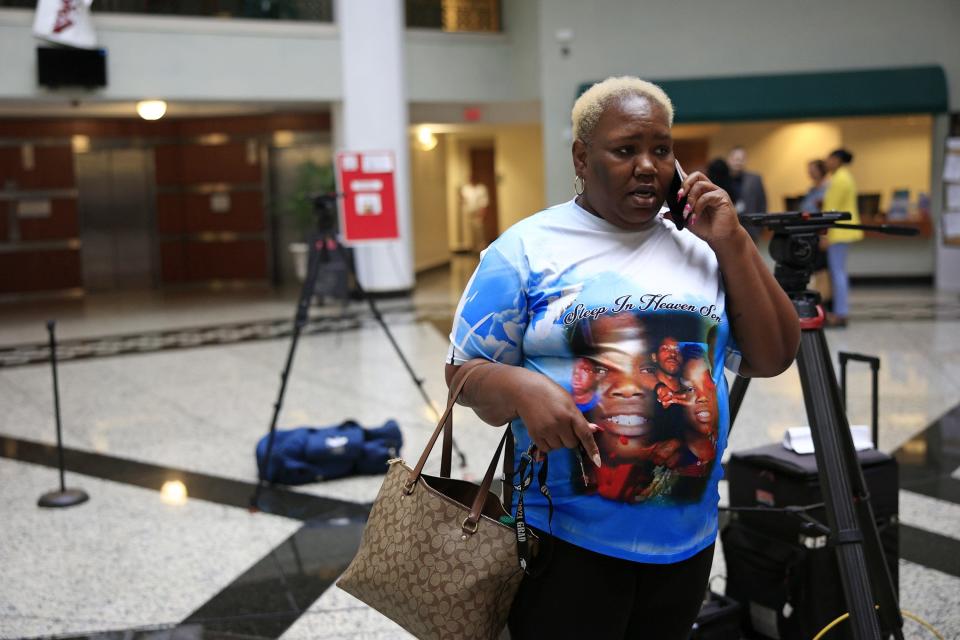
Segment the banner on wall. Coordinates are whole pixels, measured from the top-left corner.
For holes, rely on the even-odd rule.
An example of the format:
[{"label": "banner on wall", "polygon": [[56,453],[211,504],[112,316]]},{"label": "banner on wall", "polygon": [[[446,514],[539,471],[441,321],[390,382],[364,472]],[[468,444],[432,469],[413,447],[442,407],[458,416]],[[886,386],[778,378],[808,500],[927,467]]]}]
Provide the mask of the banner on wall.
[{"label": "banner on wall", "polygon": [[352,244],[374,241],[399,240],[399,229],[396,202],[395,179],[396,162],[393,151],[341,151],[336,154],[336,170],[339,189],[343,196],[340,212],[340,227],[342,241]]},{"label": "banner on wall", "polygon": [[78,48],[91,49],[97,48],[97,42],[90,14],[90,7],[93,0],[38,0],[33,29],[33,33],[35,37],[54,43]]}]

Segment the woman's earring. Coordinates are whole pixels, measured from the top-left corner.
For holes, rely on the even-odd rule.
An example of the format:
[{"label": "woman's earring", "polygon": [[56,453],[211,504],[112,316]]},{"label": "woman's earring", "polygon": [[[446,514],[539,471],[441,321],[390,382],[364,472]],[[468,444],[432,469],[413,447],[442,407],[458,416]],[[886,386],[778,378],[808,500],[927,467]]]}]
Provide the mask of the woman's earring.
[{"label": "woman's earring", "polygon": [[582,195],[585,189],[585,185],[583,177],[577,174],[574,179],[574,189],[577,196]]}]

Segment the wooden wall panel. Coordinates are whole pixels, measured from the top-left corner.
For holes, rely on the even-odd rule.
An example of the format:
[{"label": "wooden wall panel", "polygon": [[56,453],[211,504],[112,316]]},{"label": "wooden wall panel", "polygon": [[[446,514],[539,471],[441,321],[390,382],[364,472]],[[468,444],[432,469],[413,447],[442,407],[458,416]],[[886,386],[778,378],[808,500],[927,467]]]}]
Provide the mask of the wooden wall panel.
[{"label": "wooden wall panel", "polygon": [[186,227],[184,213],[184,201],[185,195],[178,193],[162,193],[157,195],[157,208],[156,212],[157,228],[158,233],[162,235],[177,234],[185,233]]},{"label": "wooden wall panel", "polygon": [[253,164],[248,161],[247,142],[231,142],[226,144],[210,145],[193,144],[171,145],[157,145],[155,156],[155,168],[157,184],[162,186],[193,185],[209,183],[256,183],[261,181],[261,171],[258,153]]},{"label": "wooden wall panel", "polygon": [[160,186],[176,186],[183,183],[182,173],[181,152],[181,146],[173,144],[161,144],[156,146],[154,150],[155,166],[154,170],[156,184]]},{"label": "wooden wall panel", "polygon": [[331,118],[329,112],[297,114],[279,114],[267,116],[240,116],[216,118],[178,119],[165,118],[158,121],[147,122],[137,117],[123,118],[101,118],[60,120],[47,118],[37,119],[22,118],[10,119],[0,119],[0,137],[13,138],[48,137],[61,137],[80,134],[95,137],[163,137],[195,136],[216,132],[231,134],[258,134],[281,129],[297,131],[320,131],[327,132],[331,130]]},{"label": "wooden wall panel", "polygon": [[267,246],[263,240],[240,240],[232,242],[205,242],[176,239],[162,241],[160,247],[161,277],[165,283],[172,284],[198,283],[213,280],[262,280],[267,278]]},{"label": "wooden wall panel", "polygon": [[229,198],[229,210],[222,212],[213,212],[211,202],[214,194],[189,193],[185,194],[169,193],[159,194],[157,198],[157,226],[159,234],[188,234],[229,231],[241,233],[254,233],[264,231],[265,227],[263,212],[262,192],[258,190],[230,192],[224,195]]},{"label": "wooden wall panel", "polygon": [[76,199],[70,198],[53,198],[51,202],[51,215],[46,218],[21,218],[18,222],[21,240],[27,242],[36,241],[77,238],[80,233],[79,218]]},{"label": "wooden wall panel", "polygon": [[183,199],[184,205],[184,225],[188,233],[195,233],[207,231],[230,231],[243,233],[262,232],[265,228],[261,191],[239,191],[226,194],[230,201],[230,210],[225,212],[215,212],[211,210],[211,194],[187,194]]},{"label": "wooden wall panel", "polygon": [[80,287],[82,282],[80,255],[78,250],[64,249],[57,250],[27,251],[0,253],[0,293],[23,293],[41,291],[53,291]]},{"label": "wooden wall panel", "polygon": [[21,146],[0,147],[0,189],[10,180],[14,181],[19,190],[63,188],[73,188],[75,183],[72,147],[68,145],[62,146],[33,146],[33,169],[24,168],[23,153]]},{"label": "wooden wall panel", "polygon": [[185,251],[188,268],[188,278],[192,281],[202,281],[214,279],[265,279],[267,275],[267,252],[266,243],[261,240],[244,240],[233,242],[189,242],[185,244]]},{"label": "wooden wall panel", "polygon": [[159,245],[159,250],[161,278],[162,282],[169,284],[179,284],[187,281],[187,272],[184,246],[185,242],[179,239],[161,241]]},{"label": "wooden wall panel", "polygon": [[185,145],[181,147],[182,179],[184,184],[197,184],[217,182],[236,183],[258,183],[261,179],[261,170],[259,160],[259,154],[255,154],[253,163],[248,162],[247,144],[243,142],[232,142],[227,144],[217,145]]}]

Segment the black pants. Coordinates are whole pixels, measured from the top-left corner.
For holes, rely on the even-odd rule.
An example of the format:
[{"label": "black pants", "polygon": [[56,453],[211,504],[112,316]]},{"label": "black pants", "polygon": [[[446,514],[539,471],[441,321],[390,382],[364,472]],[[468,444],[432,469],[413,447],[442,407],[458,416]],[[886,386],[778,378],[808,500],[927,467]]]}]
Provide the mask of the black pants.
[{"label": "black pants", "polygon": [[632,562],[603,555],[578,547],[538,531],[538,536],[545,542],[540,555],[547,562],[538,576],[525,575],[511,610],[508,624],[512,640],[583,638],[594,640],[646,639],[655,640],[685,640],[689,635],[705,595],[714,551],[713,545],[684,561],[673,564],[652,564]]}]

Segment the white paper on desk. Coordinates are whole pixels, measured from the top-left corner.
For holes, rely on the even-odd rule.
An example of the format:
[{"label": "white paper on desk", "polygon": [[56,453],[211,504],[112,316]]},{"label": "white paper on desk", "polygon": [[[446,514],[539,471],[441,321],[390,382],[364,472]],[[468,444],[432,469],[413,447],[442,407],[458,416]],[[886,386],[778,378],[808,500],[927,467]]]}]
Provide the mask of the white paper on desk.
[{"label": "white paper on desk", "polygon": [[960,212],[944,212],[942,220],[944,237],[949,238],[960,238]]},{"label": "white paper on desk", "polygon": [[960,184],[949,184],[947,191],[946,208],[949,210],[960,211]]},{"label": "white paper on desk", "polygon": [[948,182],[960,183],[960,154],[955,153],[951,153],[946,156],[943,174],[943,179]]},{"label": "white paper on desk", "polygon": [[[814,444],[810,427],[805,426],[801,427],[792,427],[787,429],[782,442],[782,446],[799,454],[809,454],[814,453]],[[874,448],[869,427],[865,425],[850,425],[854,446],[857,451],[865,450]]]}]

